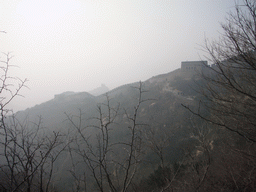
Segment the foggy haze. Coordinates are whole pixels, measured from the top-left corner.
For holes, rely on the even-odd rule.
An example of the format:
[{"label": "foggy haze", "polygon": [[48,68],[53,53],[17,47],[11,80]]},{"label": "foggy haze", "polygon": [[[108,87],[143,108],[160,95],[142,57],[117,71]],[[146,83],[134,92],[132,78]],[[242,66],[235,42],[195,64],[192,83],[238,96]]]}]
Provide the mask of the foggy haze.
[{"label": "foggy haze", "polygon": [[[24,97],[15,98],[11,106],[15,111],[23,110],[51,99],[57,94],[67,91],[83,92],[92,90],[104,84],[110,89],[125,84],[147,79],[156,75],[169,72],[180,67],[180,61],[205,59],[204,54],[200,49],[206,37],[210,39],[218,37],[221,31],[219,22],[224,21],[226,13],[233,9],[234,0],[154,0],[150,1],[141,0],[32,0],[0,0],[0,30],[8,33],[0,33],[0,51],[5,53],[10,52],[14,57],[9,63],[18,67],[11,68],[10,75],[16,76],[22,79],[28,78],[27,85],[29,89],[25,88],[20,92]],[[0,59],[5,60],[2,54]]]}]

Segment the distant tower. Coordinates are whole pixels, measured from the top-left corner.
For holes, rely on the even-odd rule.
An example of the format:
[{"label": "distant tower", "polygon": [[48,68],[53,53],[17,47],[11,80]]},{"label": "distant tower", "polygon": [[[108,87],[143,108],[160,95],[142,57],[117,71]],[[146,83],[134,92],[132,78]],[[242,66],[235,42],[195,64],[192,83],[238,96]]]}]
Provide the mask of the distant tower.
[{"label": "distant tower", "polygon": [[205,69],[208,65],[207,66],[207,61],[184,61],[182,62],[181,63],[181,70],[185,72],[201,71]]}]

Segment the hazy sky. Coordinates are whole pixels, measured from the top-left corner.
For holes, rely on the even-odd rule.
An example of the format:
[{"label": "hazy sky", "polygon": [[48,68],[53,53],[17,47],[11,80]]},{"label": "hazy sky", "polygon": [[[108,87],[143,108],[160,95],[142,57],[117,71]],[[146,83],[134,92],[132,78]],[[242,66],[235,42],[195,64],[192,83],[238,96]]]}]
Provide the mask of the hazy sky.
[{"label": "hazy sky", "polygon": [[[180,67],[181,61],[203,59],[203,54],[200,50],[200,45],[204,44],[205,37],[212,39],[219,36],[220,28],[219,22],[224,20],[227,12],[234,8],[234,0],[0,0],[0,30],[8,33],[0,33],[0,51],[5,53],[10,52],[14,57],[11,61],[12,65],[19,66],[11,69],[11,75],[24,79],[28,79],[27,85],[29,89],[23,89],[21,93],[25,98],[16,98],[11,106],[15,111],[31,107],[51,99],[57,94],[67,91],[73,91],[78,92],[89,91],[99,86],[103,83],[111,89],[121,85],[141,80],[143,81],[153,76],[169,72]],[[0,59],[4,59],[3,54]]]}]

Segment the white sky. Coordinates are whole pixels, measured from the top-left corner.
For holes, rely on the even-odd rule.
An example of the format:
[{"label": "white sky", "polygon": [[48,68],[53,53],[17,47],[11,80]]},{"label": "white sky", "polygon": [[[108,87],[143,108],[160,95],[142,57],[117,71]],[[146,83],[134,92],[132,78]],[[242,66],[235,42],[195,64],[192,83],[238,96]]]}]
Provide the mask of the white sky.
[{"label": "white sky", "polygon": [[89,91],[99,86],[103,83],[111,89],[121,85],[141,80],[145,80],[156,75],[169,72],[180,67],[181,61],[203,59],[203,54],[200,50],[200,45],[204,44],[205,37],[212,39],[219,36],[220,27],[219,22],[224,20],[227,12],[234,8],[234,0],[0,0],[0,30],[8,33],[0,33],[0,51],[5,53],[10,52],[15,56],[10,63],[19,67],[11,68],[11,75],[24,79],[28,79],[27,85],[29,89],[23,89],[21,93],[24,97],[16,98],[11,106],[15,111],[22,110],[52,99],[54,95],[67,91],[73,91],[78,92]]}]

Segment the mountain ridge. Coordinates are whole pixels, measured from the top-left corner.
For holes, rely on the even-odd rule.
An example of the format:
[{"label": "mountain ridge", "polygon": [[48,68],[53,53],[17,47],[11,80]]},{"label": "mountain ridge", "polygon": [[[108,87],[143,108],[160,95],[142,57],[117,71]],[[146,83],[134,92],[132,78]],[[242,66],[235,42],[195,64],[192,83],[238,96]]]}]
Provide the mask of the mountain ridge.
[{"label": "mountain ridge", "polygon": [[[128,109],[136,105],[137,100],[138,88],[140,84],[139,82],[132,82],[134,83],[125,84],[99,95],[93,95],[89,92],[76,92],[68,91],[55,95],[53,99],[22,111],[18,111],[16,115],[20,120],[28,117],[33,120],[41,116],[49,127],[59,127],[59,124],[66,120],[66,114],[77,114],[77,110],[81,110],[89,116],[93,117],[97,116],[97,106],[106,101],[106,94],[111,99],[112,103],[120,103],[123,109]],[[162,113],[167,114],[170,109],[174,110],[180,107],[181,103],[186,104],[192,104],[194,99],[194,92],[193,94],[190,88],[190,84],[192,84],[191,77],[189,77],[180,68],[164,74],[160,74],[152,77],[143,82],[142,81],[143,89],[147,92],[143,93],[143,98],[149,101],[147,106],[144,106],[145,113],[153,115],[155,114],[154,110],[160,110],[166,111]],[[104,84],[102,87],[105,88]]]}]

